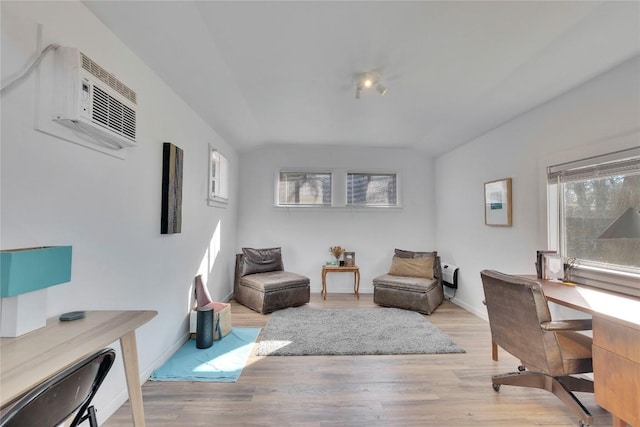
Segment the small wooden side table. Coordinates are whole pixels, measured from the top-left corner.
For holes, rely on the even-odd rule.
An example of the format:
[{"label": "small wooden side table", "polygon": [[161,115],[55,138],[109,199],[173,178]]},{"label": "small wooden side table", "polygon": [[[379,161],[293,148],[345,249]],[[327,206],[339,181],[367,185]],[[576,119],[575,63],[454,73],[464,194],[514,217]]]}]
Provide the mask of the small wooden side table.
[{"label": "small wooden side table", "polygon": [[357,299],[359,299],[359,292],[360,274],[358,266],[347,266],[327,265],[322,266],[322,291],[323,299],[326,300],[327,291],[326,286],[326,277],[329,272],[339,272],[354,273],[354,293]]}]

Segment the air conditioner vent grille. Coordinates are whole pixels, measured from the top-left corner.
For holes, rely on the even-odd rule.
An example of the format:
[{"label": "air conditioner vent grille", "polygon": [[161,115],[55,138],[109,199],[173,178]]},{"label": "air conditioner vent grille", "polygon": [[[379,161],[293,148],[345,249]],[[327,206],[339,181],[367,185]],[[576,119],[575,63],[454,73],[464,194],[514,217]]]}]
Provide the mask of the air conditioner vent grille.
[{"label": "air conditioner vent grille", "polygon": [[136,92],[131,89],[119,80],[113,75],[82,53],[80,53],[82,61],[82,68],[102,81],[135,104],[137,103],[137,97]]},{"label": "air conditioner vent grille", "polygon": [[94,85],[93,90],[92,120],[104,126],[121,135],[135,140],[136,124],[136,112],[132,109],[110,95],[105,91]]}]

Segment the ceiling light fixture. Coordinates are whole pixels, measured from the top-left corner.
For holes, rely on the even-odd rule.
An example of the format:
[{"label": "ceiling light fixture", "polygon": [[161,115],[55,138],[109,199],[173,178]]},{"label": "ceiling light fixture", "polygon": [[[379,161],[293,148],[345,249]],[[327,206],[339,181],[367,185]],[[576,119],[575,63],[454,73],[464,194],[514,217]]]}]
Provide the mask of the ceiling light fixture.
[{"label": "ceiling light fixture", "polygon": [[355,95],[356,99],[360,99],[360,93],[364,90],[369,89],[375,87],[381,96],[386,94],[387,88],[380,83],[382,76],[379,72],[373,71],[369,71],[371,72],[358,73],[353,76],[356,86],[356,93]]}]

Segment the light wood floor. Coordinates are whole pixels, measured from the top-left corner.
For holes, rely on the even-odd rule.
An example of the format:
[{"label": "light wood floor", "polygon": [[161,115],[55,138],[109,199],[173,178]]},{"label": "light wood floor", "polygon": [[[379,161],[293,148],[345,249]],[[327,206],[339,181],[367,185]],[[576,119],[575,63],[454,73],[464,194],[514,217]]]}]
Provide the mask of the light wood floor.
[{"label": "light wood floor", "polygon": [[[498,394],[491,389],[490,375],[515,370],[519,362],[500,349],[498,362],[492,361],[488,323],[446,300],[428,319],[451,337],[467,351],[463,354],[378,356],[343,356],[251,357],[237,383],[146,382],[142,388],[147,426],[300,426],[319,427],[342,426],[578,426],[578,418],[550,393],[540,390],[503,386]],[[374,307],[371,294],[362,294],[359,301],[351,294],[329,294],[325,302],[319,294],[313,294],[309,306],[320,308]],[[234,326],[263,327],[269,315],[261,315],[233,302],[232,317]],[[594,426],[611,426],[611,417],[594,403],[593,395],[579,393],[579,397],[594,416]],[[130,406],[126,403],[105,423],[106,427],[131,426]]]}]

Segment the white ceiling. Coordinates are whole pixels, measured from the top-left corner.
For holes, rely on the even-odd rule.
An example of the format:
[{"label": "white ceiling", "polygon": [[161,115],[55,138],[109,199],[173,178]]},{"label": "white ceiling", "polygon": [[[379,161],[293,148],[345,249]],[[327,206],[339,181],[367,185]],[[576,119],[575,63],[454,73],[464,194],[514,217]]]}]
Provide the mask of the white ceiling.
[{"label": "white ceiling", "polygon": [[[287,2],[257,1],[84,1],[85,5],[236,149],[245,150],[267,144],[342,144],[367,147],[413,147],[437,157],[640,53],[640,2],[535,1],[531,2],[367,1],[309,1]],[[388,91],[384,97],[373,91],[356,100],[352,74],[379,68]]]}]

